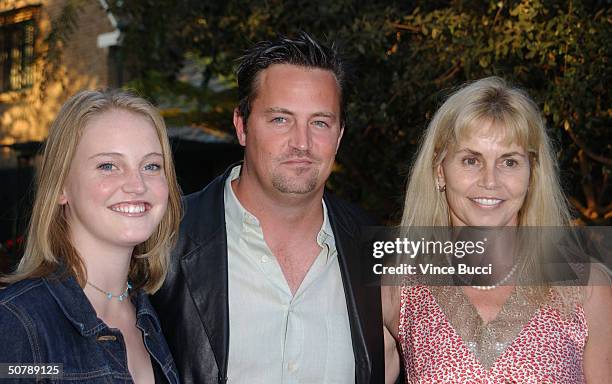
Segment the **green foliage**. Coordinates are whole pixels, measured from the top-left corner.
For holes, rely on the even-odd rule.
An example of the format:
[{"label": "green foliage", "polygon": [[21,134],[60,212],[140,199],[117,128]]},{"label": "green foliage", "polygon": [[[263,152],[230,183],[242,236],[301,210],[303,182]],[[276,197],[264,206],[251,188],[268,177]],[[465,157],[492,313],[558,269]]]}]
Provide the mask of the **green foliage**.
[{"label": "green foliage", "polygon": [[[132,77],[145,93],[159,100],[169,93],[197,100],[197,108],[215,110],[227,118],[225,128],[231,129],[231,103],[220,104],[208,85],[219,75],[231,82],[235,61],[247,47],[260,40],[304,30],[318,37],[338,42],[354,64],[355,79],[350,97],[348,128],[338,158],[339,167],[329,184],[336,192],[385,218],[397,218],[408,171],[416,146],[432,114],[451,90],[464,82],[496,74],[525,88],[543,110],[551,134],[559,144],[559,157],[567,190],[585,222],[605,222],[611,218],[608,176],[612,162],[609,130],[612,116],[607,84],[611,83],[610,57],[612,12],[605,1],[558,1],[536,0],[508,1],[417,1],[413,2],[340,0],[332,2],[320,0],[296,1],[209,1],[132,0],[111,2],[114,13],[120,17],[124,37],[123,46]],[[176,82],[186,57],[205,59],[201,84],[187,87]]]}]

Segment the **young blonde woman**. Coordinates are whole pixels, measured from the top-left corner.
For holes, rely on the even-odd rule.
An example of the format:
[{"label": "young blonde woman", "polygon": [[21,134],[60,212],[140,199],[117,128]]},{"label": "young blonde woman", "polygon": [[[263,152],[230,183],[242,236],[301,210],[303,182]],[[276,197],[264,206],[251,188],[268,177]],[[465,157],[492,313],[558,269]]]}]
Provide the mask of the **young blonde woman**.
[{"label": "young blonde woman", "polygon": [[168,255],[177,231],[181,214],[180,197],[164,122],[155,108],[145,100],[123,91],[83,91],[70,99],[62,108],[50,129],[37,181],[37,191],[28,234],[25,254],[14,274],[4,277],[2,282],[11,284],[0,292],[0,362],[23,366],[13,370],[13,377],[31,380],[31,372],[49,373],[51,379],[73,383],[147,383],[160,382],[179,383],[177,371],[161,331],[157,316],[146,295],[160,288],[166,273]]},{"label": "young blonde woman", "polygon": [[[443,286],[411,285],[383,287],[383,305],[386,339],[387,372],[386,381],[392,384],[398,375],[400,358],[406,369],[406,383],[608,383],[612,375],[612,288],[601,270],[593,270],[590,276],[608,284],[579,287],[580,295],[567,295],[567,289],[551,286],[519,287],[519,269],[510,265],[485,285]],[[516,228],[570,226],[570,216],[558,181],[556,165],[540,114],[535,104],[524,92],[509,86],[501,78],[491,77],[471,83],[452,94],[436,113],[426,132],[411,173],[407,190],[402,222],[402,227],[478,226]],[[514,261],[512,247],[496,249],[501,256]],[[537,265],[537,253],[532,251],[523,265]]]}]

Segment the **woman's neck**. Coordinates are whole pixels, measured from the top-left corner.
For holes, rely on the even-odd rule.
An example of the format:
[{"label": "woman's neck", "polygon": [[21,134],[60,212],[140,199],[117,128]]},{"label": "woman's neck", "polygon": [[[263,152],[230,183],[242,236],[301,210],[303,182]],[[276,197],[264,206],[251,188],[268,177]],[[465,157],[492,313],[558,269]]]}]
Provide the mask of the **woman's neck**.
[{"label": "woman's neck", "polygon": [[132,305],[126,293],[133,247],[111,247],[73,239],[73,243],[83,262],[86,273],[87,282],[83,288],[84,292],[96,311],[97,316],[109,324],[115,322],[112,320],[122,317],[125,312],[126,307]]}]

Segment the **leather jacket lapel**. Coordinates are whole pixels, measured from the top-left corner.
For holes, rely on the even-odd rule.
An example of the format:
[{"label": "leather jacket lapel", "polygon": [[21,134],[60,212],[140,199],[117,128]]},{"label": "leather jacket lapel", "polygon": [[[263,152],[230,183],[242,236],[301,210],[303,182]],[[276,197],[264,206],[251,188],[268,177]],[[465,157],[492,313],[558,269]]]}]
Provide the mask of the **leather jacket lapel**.
[{"label": "leather jacket lapel", "polygon": [[331,195],[325,193],[324,197],[329,213],[329,218],[334,235],[347,305],[356,366],[356,383],[370,383],[371,364],[364,336],[364,325],[360,319],[365,319],[364,309],[360,307],[360,303],[366,303],[370,299],[364,290],[364,283],[360,279],[363,272],[361,267],[359,250],[355,246],[358,242],[358,228],[342,220],[343,216]]},{"label": "leather jacket lapel", "polygon": [[192,230],[188,235],[197,246],[190,252],[184,255],[181,261],[181,268],[186,280],[188,288],[209,340],[219,372],[219,382],[226,382],[229,341],[228,275],[227,254],[227,245],[223,193],[225,181],[233,165],[224,174],[213,181],[207,188],[206,198],[202,199],[196,203],[199,214],[197,220],[209,221],[204,225],[186,225]]},{"label": "leather jacket lapel", "polygon": [[229,328],[227,270],[227,250],[224,226],[217,234],[194,252],[182,260],[181,266],[190,292],[209,340],[219,371],[219,378],[225,378],[226,374],[229,339]]}]

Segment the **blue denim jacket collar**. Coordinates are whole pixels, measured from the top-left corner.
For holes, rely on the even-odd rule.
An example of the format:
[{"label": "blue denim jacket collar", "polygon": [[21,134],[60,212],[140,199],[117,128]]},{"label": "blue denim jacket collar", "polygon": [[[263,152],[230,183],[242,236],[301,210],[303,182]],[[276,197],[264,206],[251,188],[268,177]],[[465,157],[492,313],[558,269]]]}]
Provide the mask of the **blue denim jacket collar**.
[{"label": "blue denim jacket collar", "polygon": [[[62,277],[58,274],[54,274],[50,276],[43,278],[44,283],[67,318],[82,336],[91,336],[98,333],[103,329],[108,327],[96,315],[95,310],[85,295],[82,289],[73,277]],[[135,293],[131,293],[130,297],[136,309],[137,325],[139,329],[146,331],[150,331],[152,326],[155,332],[161,332],[161,327],[153,309],[149,301],[145,299],[145,293],[140,290]]]}]

